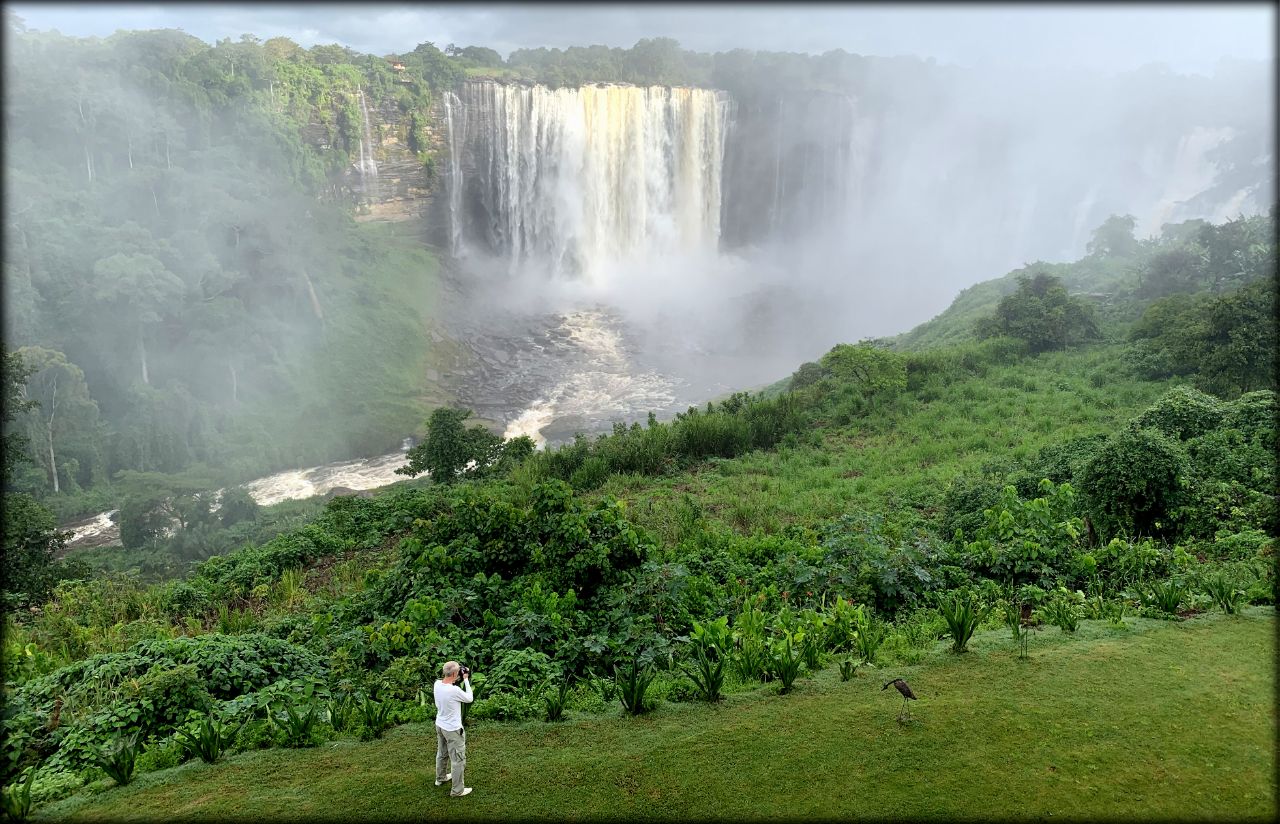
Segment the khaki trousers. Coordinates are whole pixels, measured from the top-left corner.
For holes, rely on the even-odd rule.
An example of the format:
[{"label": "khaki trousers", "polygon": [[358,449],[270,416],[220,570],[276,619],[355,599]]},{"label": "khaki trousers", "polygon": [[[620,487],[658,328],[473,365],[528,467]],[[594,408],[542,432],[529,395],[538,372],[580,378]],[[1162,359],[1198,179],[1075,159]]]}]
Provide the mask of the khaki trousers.
[{"label": "khaki trousers", "polygon": [[464,787],[464,774],[466,758],[465,732],[461,729],[454,731],[446,731],[437,726],[436,781],[443,781],[447,772],[452,772],[452,780],[451,795],[458,795]]}]

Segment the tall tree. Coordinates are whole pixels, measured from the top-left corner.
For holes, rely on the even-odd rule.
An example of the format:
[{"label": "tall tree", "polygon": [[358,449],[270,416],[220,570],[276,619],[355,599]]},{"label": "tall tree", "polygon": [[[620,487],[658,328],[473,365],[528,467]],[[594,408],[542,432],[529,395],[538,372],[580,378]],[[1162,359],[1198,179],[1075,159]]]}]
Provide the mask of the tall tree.
[{"label": "tall tree", "polygon": [[38,462],[45,470],[54,494],[61,491],[63,477],[74,484],[76,472],[59,466],[59,455],[68,441],[92,442],[97,434],[98,406],[91,398],[82,369],[68,361],[64,353],[39,347],[23,347],[16,351],[31,370],[25,390],[27,397],[39,407],[27,411],[29,437]]},{"label": "tall tree", "polygon": [[164,266],[162,262],[150,254],[116,253],[95,263],[93,268],[94,282],[94,297],[106,305],[116,319],[124,319],[134,330],[142,383],[150,385],[146,341],[149,330],[177,306],[185,291],[184,283]]}]

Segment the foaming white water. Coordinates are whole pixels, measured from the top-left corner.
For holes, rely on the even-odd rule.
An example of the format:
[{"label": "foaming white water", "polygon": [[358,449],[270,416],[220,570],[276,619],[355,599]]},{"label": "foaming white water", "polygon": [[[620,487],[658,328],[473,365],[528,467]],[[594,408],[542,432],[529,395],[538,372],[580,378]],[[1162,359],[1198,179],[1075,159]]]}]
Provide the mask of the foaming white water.
[{"label": "foaming white water", "polygon": [[507,425],[504,438],[529,435],[541,449],[547,443],[542,431],[558,418],[571,418],[581,421],[597,421],[627,417],[643,411],[662,409],[675,401],[675,381],[656,372],[637,369],[628,353],[616,320],[600,311],[580,310],[565,315],[559,329],[572,344],[582,364],[558,382]]},{"label": "foaming white water", "polygon": [[[396,469],[405,465],[410,442],[406,438],[401,451],[369,459],[359,459],[304,469],[282,471],[248,483],[244,485],[252,498],[260,505],[271,505],[285,501],[321,495],[338,488],[360,491],[382,487],[406,478],[395,473]],[[97,514],[91,521],[72,525],[73,536],[67,543],[68,548],[79,546],[115,544],[119,542],[119,527],[110,518],[117,510]],[[223,489],[214,492],[213,512],[220,506]],[[171,525],[164,533],[170,536],[175,531]]]},{"label": "foaming white water", "polygon": [[523,436],[527,436],[533,439],[537,448],[545,448],[546,440],[540,432],[554,421],[556,410],[556,400],[539,398],[528,408],[507,424],[503,437],[509,439]]},{"label": "foaming white water", "polygon": [[73,525],[71,529],[72,537],[68,540],[68,545],[88,543],[105,536],[109,537],[113,533],[119,533],[116,524],[110,519],[118,510],[112,510],[97,514],[90,522],[79,525]]},{"label": "foaming white water", "polygon": [[458,217],[461,213],[462,182],[462,156],[461,147],[466,142],[466,109],[453,91],[445,91],[443,98],[446,120],[446,135],[450,149],[448,190],[450,222],[450,253],[457,257],[460,246],[460,226]]},{"label": "foaming white water", "polygon": [[256,502],[262,505],[271,505],[283,501],[322,495],[336,488],[343,488],[359,491],[381,487],[406,478],[402,475],[396,475],[395,470],[406,464],[406,451],[401,451],[369,459],[359,459],[307,469],[285,471],[250,482],[244,486]]},{"label": "foaming white water", "polygon": [[379,173],[374,157],[374,150],[366,101],[362,88],[357,90],[362,116],[362,136],[359,144],[360,162],[360,172],[363,194],[367,197],[377,198],[378,194]]}]

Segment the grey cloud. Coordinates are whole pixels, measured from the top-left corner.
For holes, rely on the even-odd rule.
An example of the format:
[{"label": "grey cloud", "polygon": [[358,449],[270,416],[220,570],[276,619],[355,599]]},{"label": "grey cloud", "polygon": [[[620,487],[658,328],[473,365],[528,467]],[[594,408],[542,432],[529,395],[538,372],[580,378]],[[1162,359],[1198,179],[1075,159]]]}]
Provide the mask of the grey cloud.
[{"label": "grey cloud", "polygon": [[376,54],[407,51],[423,41],[490,46],[505,54],[517,48],[604,44],[626,48],[644,37],[668,36],[699,52],[740,48],[818,53],[837,48],[865,55],[914,55],[962,65],[1023,65],[1124,70],[1159,61],[1178,71],[1209,73],[1222,56],[1252,59],[1274,58],[1275,9],[1272,5],[1033,6],[729,5],[344,5],[74,5],[10,4],[31,28],[56,28],[67,34],[107,36],[119,28],[179,28],[208,41],[250,33],[263,37],[286,35],[307,46],[335,42]]}]

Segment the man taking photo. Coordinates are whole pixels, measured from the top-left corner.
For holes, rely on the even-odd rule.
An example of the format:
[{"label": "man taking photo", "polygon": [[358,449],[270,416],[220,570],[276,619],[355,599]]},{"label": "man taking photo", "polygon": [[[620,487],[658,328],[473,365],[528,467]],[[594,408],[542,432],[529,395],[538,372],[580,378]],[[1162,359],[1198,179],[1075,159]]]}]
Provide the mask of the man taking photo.
[{"label": "man taking photo", "polygon": [[[472,792],[472,788],[463,786],[466,755],[465,734],[462,723],[461,704],[474,701],[469,678],[470,670],[455,661],[449,661],[442,666],[443,678],[434,682],[434,699],[437,709],[435,724],[437,735],[436,776],[435,785],[439,786],[452,779],[451,797],[462,797]],[[462,676],[464,687],[459,689],[455,682]],[[446,757],[452,772],[445,773]]]}]

